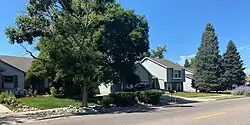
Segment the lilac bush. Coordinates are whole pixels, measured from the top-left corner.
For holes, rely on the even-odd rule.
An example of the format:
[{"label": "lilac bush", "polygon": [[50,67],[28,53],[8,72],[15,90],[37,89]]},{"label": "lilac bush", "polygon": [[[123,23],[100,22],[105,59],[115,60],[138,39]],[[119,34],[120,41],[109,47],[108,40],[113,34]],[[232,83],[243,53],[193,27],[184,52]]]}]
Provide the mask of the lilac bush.
[{"label": "lilac bush", "polygon": [[240,86],[236,88],[232,91],[232,94],[239,95],[241,95],[250,96],[250,87],[248,86]]}]

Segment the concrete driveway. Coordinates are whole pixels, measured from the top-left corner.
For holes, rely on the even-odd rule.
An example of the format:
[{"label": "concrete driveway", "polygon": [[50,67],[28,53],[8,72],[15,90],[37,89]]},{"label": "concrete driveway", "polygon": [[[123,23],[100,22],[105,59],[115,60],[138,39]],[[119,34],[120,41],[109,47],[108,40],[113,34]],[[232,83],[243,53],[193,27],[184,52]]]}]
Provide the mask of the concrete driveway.
[{"label": "concrete driveway", "polygon": [[47,121],[27,124],[25,125],[245,125],[250,124],[250,98],[240,98],[236,99],[232,99],[217,101],[200,103],[189,105],[191,104],[180,107],[168,108],[162,108],[161,110],[149,112],[139,113],[110,114],[81,116]]}]

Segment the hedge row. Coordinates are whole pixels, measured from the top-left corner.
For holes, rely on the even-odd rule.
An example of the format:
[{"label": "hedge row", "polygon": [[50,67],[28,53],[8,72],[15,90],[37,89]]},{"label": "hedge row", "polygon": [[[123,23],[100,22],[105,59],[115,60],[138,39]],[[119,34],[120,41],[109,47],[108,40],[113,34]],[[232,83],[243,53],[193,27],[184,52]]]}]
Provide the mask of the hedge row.
[{"label": "hedge row", "polygon": [[121,92],[111,93],[107,96],[103,97],[102,104],[106,107],[111,105],[122,106],[122,107],[127,106],[131,106],[137,103],[137,99],[140,103],[141,102],[148,104],[154,104],[152,105],[159,104],[160,102],[160,97],[162,96],[162,92],[158,90],[148,90],[144,91],[128,92]]}]

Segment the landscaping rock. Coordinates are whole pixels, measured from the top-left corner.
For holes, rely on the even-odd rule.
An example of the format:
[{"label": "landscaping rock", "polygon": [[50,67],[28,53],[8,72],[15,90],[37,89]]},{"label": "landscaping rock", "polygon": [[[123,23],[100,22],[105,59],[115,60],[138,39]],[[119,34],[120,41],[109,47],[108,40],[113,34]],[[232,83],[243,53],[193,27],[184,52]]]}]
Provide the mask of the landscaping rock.
[{"label": "landscaping rock", "polygon": [[35,111],[39,110],[39,109],[27,106],[23,105],[18,105],[17,108],[16,106],[14,110],[13,108],[13,112],[22,112]]}]

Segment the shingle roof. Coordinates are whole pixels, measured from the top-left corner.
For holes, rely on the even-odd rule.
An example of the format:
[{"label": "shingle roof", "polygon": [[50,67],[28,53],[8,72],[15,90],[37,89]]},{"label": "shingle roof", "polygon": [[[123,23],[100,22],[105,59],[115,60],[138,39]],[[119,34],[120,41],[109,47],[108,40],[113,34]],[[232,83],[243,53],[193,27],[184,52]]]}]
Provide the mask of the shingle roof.
[{"label": "shingle roof", "polygon": [[28,70],[31,66],[31,64],[34,59],[30,58],[24,57],[10,56],[0,55],[0,60],[1,60],[6,63],[24,72],[27,72]]},{"label": "shingle roof", "polygon": [[175,68],[186,69],[184,67],[178,64],[177,64],[165,59],[151,58],[149,59],[153,59],[151,60],[155,61],[169,68]]}]

